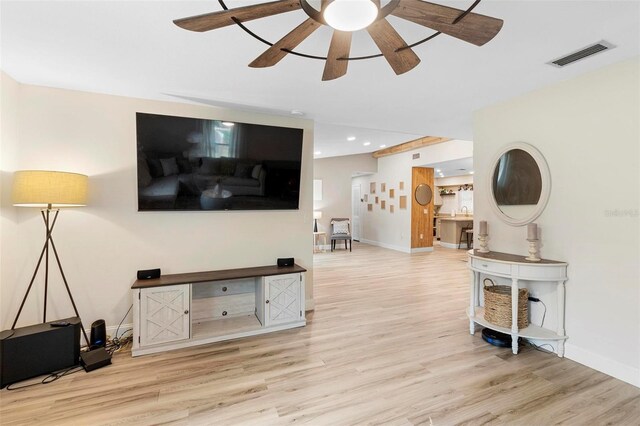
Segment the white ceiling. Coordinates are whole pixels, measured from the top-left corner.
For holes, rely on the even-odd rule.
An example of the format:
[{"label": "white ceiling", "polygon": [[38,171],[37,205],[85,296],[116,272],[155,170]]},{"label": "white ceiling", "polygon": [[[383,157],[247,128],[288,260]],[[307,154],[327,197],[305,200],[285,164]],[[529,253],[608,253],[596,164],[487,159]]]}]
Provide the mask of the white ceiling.
[{"label": "white ceiling", "polygon": [[474,172],[473,165],[473,157],[468,157],[437,163],[429,163],[422,166],[423,167],[430,167],[435,169],[435,178],[446,177],[451,177],[471,174]]},{"label": "white ceiling", "polygon": [[[221,10],[217,1],[0,1],[0,65],[10,76],[24,83],[154,99],[226,105],[285,115],[296,109],[317,122],[315,150],[322,152],[322,157],[372,151],[426,135],[472,140],[472,111],[525,92],[640,54],[640,1],[482,1],[474,11],[504,19],[505,25],[496,38],[481,48],[444,35],[414,48],[422,62],[417,68],[397,77],[383,58],[351,62],[346,77],[322,83],[323,62],[290,55],[273,68],[253,69],[245,66],[268,47],[234,26],[204,33],[189,32],[172,25],[172,19]],[[246,23],[247,27],[273,43],[307,18],[301,10]],[[544,63],[603,39],[618,47],[560,70]],[[332,31],[323,26],[296,49],[314,55],[326,55]],[[432,34],[432,30],[392,17],[388,19],[409,44]],[[367,33],[355,32],[351,54],[358,55],[379,53]],[[473,1],[439,1],[456,8],[467,8]],[[229,7],[264,2],[227,0]],[[345,139],[351,135],[358,137],[352,144]],[[371,146],[361,145],[369,139]]]}]

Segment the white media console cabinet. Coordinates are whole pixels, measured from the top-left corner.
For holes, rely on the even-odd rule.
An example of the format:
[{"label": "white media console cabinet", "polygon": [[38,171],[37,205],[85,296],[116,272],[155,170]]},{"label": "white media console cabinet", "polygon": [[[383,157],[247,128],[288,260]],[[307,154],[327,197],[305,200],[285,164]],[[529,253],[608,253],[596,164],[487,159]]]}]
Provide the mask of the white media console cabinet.
[{"label": "white media console cabinet", "polygon": [[181,274],[164,275],[157,279],[136,280],[132,286],[133,294],[133,342],[132,355],[136,356],[277,331],[306,325],[305,312],[305,297],[304,268],[296,265],[289,267],[270,266]]}]

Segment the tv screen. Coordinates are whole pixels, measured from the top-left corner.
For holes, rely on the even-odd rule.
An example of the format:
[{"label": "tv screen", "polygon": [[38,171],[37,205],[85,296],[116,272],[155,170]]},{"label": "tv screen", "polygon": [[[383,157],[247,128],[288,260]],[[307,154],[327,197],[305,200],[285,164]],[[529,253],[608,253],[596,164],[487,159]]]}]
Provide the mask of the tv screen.
[{"label": "tv screen", "polygon": [[137,113],[137,151],[138,211],[171,210],[287,210],[299,208],[299,200],[303,133],[302,129],[141,113]]}]

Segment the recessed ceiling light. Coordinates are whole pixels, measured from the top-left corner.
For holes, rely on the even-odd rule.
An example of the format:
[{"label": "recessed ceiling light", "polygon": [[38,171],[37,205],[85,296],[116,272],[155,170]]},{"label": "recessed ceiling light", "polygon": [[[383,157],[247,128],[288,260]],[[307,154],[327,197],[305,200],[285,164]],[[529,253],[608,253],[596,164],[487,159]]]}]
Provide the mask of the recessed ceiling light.
[{"label": "recessed ceiling light", "polygon": [[436,169],[436,172],[440,173],[441,171],[441,169]]},{"label": "recessed ceiling light", "polygon": [[232,127],[236,124],[232,122],[223,121],[221,124],[224,126],[228,127]]},{"label": "recessed ceiling light", "polygon": [[382,144],[381,146],[380,144],[380,148],[385,148],[386,146],[386,144]]},{"label": "recessed ceiling light", "polygon": [[366,141],[368,142],[364,142],[363,144],[364,146],[368,146],[372,143],[370,142]]},{"label": "recessed ceiling light", "polygon": [[314,155],[321,155],[322,154],[321,151],[316,151],[315,150]]},{"label": "recessed ceiling light", "polygon": [[299,110],[291,110],[290,114],[296,116],[304,116],[305,114],[305,113]]},{"label": "recessed ceiling light", "polygon": [[474,171],[470,171],[469,174],[473,175],[474,173]]},{"label": "recessed ceiling light", "polygon": [[349,141],[353,141],[356,140],[356,137],[354,136],[351,136],[347,137],[348,142]]}]

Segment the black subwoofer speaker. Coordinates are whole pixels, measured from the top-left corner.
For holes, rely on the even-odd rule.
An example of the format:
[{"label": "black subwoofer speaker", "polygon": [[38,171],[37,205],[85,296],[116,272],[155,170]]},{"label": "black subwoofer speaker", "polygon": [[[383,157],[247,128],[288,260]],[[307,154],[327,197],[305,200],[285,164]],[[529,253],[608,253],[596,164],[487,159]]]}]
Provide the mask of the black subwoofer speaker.
[{"label": "black subwoofer speaker", "polygon": [[[80,320],[77,316],[61,320],[3,331],[0,334],[0,388],[23,380],[75,366],[79,363],[80,349]],[[51,323],[67,324],[69,325],[54,327]]]}]

